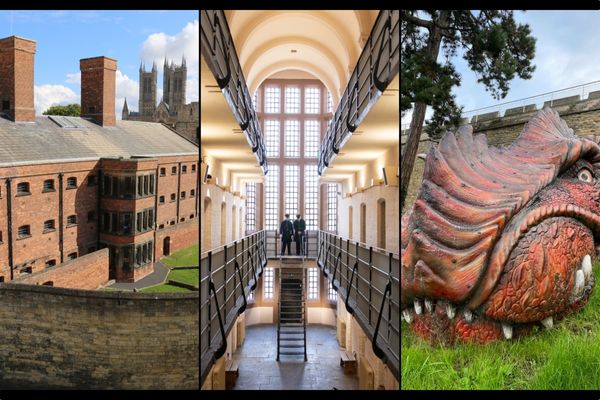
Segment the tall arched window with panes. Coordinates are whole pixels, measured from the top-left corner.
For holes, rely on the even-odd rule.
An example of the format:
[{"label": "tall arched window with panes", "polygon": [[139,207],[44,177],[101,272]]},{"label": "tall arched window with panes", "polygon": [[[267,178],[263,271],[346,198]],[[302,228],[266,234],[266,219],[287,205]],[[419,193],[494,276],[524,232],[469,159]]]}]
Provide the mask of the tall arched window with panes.
[{"label": "tall arched window with panes", "polygon": [[326,130],[328,121],[332,118],[331,96],[327,89],[319,80],[303,79],[269,79],[264,81],[254,94],[253,101],[263,132],[269,168],[264,187],[265,210],[264,214],[265,230],[277,230],[285,214],[289,213],[292,221],[299,212],[306,222],[306,230],[317,230],[319,225],[319,182],[317,170],[319,145]]}]

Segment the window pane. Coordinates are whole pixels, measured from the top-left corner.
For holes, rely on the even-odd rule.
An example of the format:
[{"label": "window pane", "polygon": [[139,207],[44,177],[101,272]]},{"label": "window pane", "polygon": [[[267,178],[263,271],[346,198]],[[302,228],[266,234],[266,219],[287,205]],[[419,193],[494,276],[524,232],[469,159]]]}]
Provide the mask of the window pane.
[{"label": "window pane", "polygon": [[274,284],[274,268],[265,268],[263,276],[263,298],[266,299],[273,299],[274,297],[274,292],[273,288]]},{"label": "window pane", "polygon": [[337,230],[337,184],[327,184],[327,198],[328,200],[327,205],[328,209],[327,230],[334,232],[338,231]]},{"label": "window pane", "polygon": [[304,217],[307,230],[317,230],[317,218],[318,206],[317,202],[318,196],[318,178],[317,165],[305,165],[304,182],[304,202],[305,206]]},{"label": "window pane", "polygon": [[291,217],[295,215],[299,212],[298,205],[298,195],[299,173],[299,167],[296,165],[285,165],[285,174],[284,178],[285,186],[285,214],[289,213]]},{"label": "window pane", "polygon": [[316,114],[320,113],[320,88],[316,87],[306,87],[305,90],[305,113]]},{"label": "window pane", "polygon": [[272,230],[278,230],[279,186],[279,165],[269,165],[269,170],[266,176],[265,195],[265,229]]},{"label": "window pane", "polygon": [[300,157],[299,144],[299,120],[285,120],[285,157]]},{"label": "window pane", "polygon": [[280,124],[278,120],[265,120],[265,137],[266,157],[279,157],[280,135]]},{"label": "window pane", "polygon": [[256,230],[256,183],[246,183],[246,234],[247,234]]},{"label": "window pane", "polygon": [[316,300],[319,298],[318,293],[319,289],[318,284],[318,268],[307,268],[308,282],[308,289],[307,300]]},{"label": "window pane", "polygon": [[306,120],[304,126],[304,157],[318,157],[318,151],[320,131],[320,124],[318,120]]},{"label": "window pane", "polygon": [[329,281],[328,286],[328,299],[330,302],[334,302],[337,301],[337,293],[334,289],[332,284],[331,281]]},{"label": "window pane", "polygon": [[297,87],[285,87],[285,113],[300,113],[300,89]]},{"label": "window pane", "polygon": [[265,113],[280,113],[280,88],[276,86],[265,87]]}]

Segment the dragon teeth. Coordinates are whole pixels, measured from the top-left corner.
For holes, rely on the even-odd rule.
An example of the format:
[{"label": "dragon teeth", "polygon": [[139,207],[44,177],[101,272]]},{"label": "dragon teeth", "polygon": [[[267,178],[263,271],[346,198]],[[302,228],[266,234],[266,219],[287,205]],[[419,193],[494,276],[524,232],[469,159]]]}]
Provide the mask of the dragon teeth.
[{"label": "dragon teeth", "polygon": [[542,325],[547,329],[549,329],[553,328],[553,316],[552,318],[551,316],[546,318],[541,321]]},{"label": "dragon teeth", "polygon": [[584,273],[581,269],[576,271],[575,282],[574,291],[573,291],[575,296],[579,296],[582,294],[585,282],[585,278]]},{"label": "dragon teeth", "polygon": [[420,300],[416,299],[414,299],[414,306],[415,312],[418,316],[419,315],[422,313],[422,306]]},{"label": "dragon teeth", "polygon": [[409,310],[408,309],[404,309],[402,312],[403,316],[406,321],[406,322],[410,324],[412,321],[412,316]]},{"label": "dragon teeth", "polygon": [[426,310],[430,313],[433,312],[433,304],[432,300],[428,299],[425,299],[424,302]]},{"label": "dragon teeth", "polygon": [[446,313],[449,319],[453,319],[455,317],[456,311],[456,306],[455,308],[452,304],[448,303],[447,305],[446,303]]},{"label": "dragon teeth", "polygon": [[471,322],[472,320],[472,314],[471,310],[467,309],[465,309],[464,312],[464,317],[467,322]]},{"label": "dragon teeth", "polygon": [[502,327],[503,333],[505,338],[510,340],[512,338],[513,334],[513,327],[507,324],[504,324],[503,322]]},{"label": "dragon teeth", "polygon": [[592,273],[592,266],[591,259],[590,255],[585,255],[583,259],[581,268],[584,274],[586,282],[589,279]]}]

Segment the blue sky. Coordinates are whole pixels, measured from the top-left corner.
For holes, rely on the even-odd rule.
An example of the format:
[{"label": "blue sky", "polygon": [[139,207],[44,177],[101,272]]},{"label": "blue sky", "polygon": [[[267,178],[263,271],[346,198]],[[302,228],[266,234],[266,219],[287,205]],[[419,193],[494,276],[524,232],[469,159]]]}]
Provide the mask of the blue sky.
[{"label": "blue sky", "polygon": [[[600,80],[600,53],[599,49],[600,31],[600,11],[571,11],[567,10],[553,11],[544,10],[540,11],[515,11],[515,19],[520,23],[528,23],[533,34],[537,39],[534,62],[536,69],[531,80],[514,79],[510,84],[510,90],[505,100],[495,101],[482,84],[477,83],[477,75],[468,68],[461,55],[454,59],[454,65],[462,77],[461,86],[454,89],[458,104],[464,106],[464,111],[481,108],[574,86]],[[557,98],[582,93],[581,89],[559,94]],[[402,118],[403,129],[410,121],[410,112]],[[600,84],[596,84],[589,90],[600,90]],[[524,102],[527,104],[539,101],[535,99]]]},{"label": "blue sky", "polygon": [[0,15],[0,37],[15,35],[35,40],[37,44],[35,58],[35,69],[36,113],[41,114],[42,109],[53,104],[65,104],[79,101],[80,90],[79,79],[79,59],[104,55],[118,60],[116,109],[119,119],[123,102],[125,96],[130,109],[137,110],[139,69],[142,59],[146,64],[146,69],[150,71],[153,60],[158,63],[158,101],[162,95],[162,67],[165,56],[179,64],[184,51],[188,68],[187,101],[198,101],[199,63],[199,11],[94,11],[90,10],[72,11],[7,11],[1,10]]}]

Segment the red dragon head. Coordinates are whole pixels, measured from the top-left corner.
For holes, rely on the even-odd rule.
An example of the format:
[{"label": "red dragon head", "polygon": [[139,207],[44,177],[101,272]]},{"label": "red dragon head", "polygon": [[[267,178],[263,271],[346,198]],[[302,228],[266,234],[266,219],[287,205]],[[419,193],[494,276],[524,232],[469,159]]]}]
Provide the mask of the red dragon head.
[{"label": "red dragon head", "polygon": [[527,124],[518,138],[507,148],[488,147],[485,135],[472,136],[472,127],[463,125],[456,133],[446,133],[437,147],[433,147],[427,156],[422,185],[415,204],[403,217],[401,223],[401,306],[403,318],[411,323],[413,331],[427,338],[450,343],[457,341],[487,342],[523,334],[537,324],[551,328],[556,321],[586,304],[595,283],[591,263],[600,234],[600,149],[595,137],[577,137],[557,113],[547,108],[537,113]]}]

